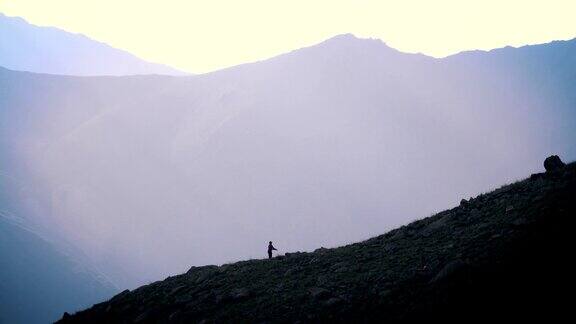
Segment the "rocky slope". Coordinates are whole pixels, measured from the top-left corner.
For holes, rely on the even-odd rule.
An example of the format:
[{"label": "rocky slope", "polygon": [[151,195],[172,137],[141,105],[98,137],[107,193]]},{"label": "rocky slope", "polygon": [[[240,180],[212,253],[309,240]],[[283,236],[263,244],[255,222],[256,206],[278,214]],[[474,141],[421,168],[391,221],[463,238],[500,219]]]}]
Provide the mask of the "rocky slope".
[{"label": "rocky slope", "polygon": [[533,175],[527,179],[462,202],[459,206],[362,242],[333,249],[320,248],[312,253],[288,253],[270,260],[251,260],[220,266],[193,267],[186,273],[144,286],[132,291],[124,291],[110,300],[73,315],[65,314],[60,323],[103,323],[278,322],[370,322],[390,320],[423,320],[468,321],[498,319],[513,320],[542,319],[551,320],[566,315],[568,301],[561,296],[570,276],[567,255],[571,219],[576,213],[576,164],[572,163],[558,170]]}]

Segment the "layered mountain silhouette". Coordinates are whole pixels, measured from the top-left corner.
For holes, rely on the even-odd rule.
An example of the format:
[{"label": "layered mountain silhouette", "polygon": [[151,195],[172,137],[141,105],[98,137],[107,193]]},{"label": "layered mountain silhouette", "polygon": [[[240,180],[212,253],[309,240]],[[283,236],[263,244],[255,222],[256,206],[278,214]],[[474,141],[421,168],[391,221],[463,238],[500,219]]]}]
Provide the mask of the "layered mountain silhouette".
[{"label": "layered mountain silhouette", "polygon": [[529,179],[511,184],[469,200],[462,200],[460,206],[447,210],[362,242],[333,249],[320,248],[311,253],[291,253],[269,260],[251,260],[217,266],[192,267],[189,271],[130,291],[126,290],[107,301],[71,316],[67,312],[59,323],[225,323],[245,322],[310,323],[323,322],[330,323],[438,321],[447,322],[507,320],[516,321],[561,321],[570,311],[570,301],[563,293],[570,271],[561,260],[569,253],[569,243],[576,206],[576,163],[555,171],[532,175]]},{"label": "layered mountain silhouette", "polygon": [[37,234],[33,227],[29,226],[21,219],[10,214],[4,208],[0,208],[0,277],[2,281],[0,285],[0,323],[44,323],[53,322],[61,316],[62,311],[69,309],[79,310],[108,298],[119,291],[103,277],[75,259],[64,253],[62,246],[58,246]]},{"label": "layered mountain silhouette", "polygon": [[[461,200],[541,169],[541,158],[557,152],[567,160],[576,160],[576,86],[575,41],[461,54],[442,59],[398,52],[380,41],[341,35],[319,44],[263,61],[190,77],[148,76],[103,77],[58,76],[0,69],[0,171],[17,179],[26,190],[18,198],[8,197],[3,201],[17,204],[19,214],[76,244],[119,287],[133,288],[171,274],[184,272],[192,265],[215,264],[266,256],[266,243],[272,239],[281,251],[310,251],[319,246],[331,247],[365,239],[454,205]],[[9,183],[6,192],[16,192]]]},{"label": "layered mountain silhouette", "polygon": [[70,33],[63,30],[51,27],[40,27],[27,23],[24,19],[17,17],[9,17],[0,13],[0,66],[14,70],[28,71],[43,73],[86,76],[91,75],[124,75],[147,74],[185,75],[185,73],[164,65],[147,62],[127,52],[119,50],[79,34]]}]

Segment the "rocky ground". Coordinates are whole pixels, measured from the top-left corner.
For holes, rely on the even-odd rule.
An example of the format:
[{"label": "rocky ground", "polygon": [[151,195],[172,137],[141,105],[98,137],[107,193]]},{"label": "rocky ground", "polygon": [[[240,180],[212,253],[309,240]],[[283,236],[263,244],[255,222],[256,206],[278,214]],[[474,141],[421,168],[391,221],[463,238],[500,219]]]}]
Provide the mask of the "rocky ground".
[{"label": "rocky ground", "polygon": [[459,206],[362,242],[332,249],[321,248],[311,253],[291,253],[269,260],[249,260],[221,266],[193,267],[186,273],[119,294],[111,299],[73,315],[65,314],[59,323],[207,323],[218,322],[241,323],[376,322],[417,320],[459,322],[490,320],[539,320],[554,321],[569,315],[571,271],[569,240],[573,237],[572,218],[576,216],[576,163],[565,166],[554,164],[551,170],[468,200],[463,200]]}]

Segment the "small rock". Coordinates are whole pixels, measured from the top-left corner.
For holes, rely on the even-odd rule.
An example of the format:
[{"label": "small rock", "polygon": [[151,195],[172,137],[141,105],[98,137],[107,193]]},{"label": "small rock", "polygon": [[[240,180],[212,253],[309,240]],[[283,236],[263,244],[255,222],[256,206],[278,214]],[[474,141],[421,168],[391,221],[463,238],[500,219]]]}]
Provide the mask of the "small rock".
[{"label": "small rock", "polygon": [[179,310],[176,311],[169,315],[168,320],[172,322],[175,321],[177,321],[181,316],[182,312]]},{"label": "small rock", "polygon": [[330,291],[324,288],[318,287],[313,287],[309,289],[309,291],[310,295],[315,299],[323,299],[327,298],[331,295]]},{"label": "small rock", "polygon": [[406,236],[405,233],[405,231],[401,229],[398,229],[393,231],[394,233],[392,237],[391,238],[392,241],[394,241],[402,239]]},{"label": "small rock", "polygon": [[385,290],[383,290],[378,293],[379,296],[383,298],[384,298],[388,297],[391,293],[391,291],[387,289]]},{"label": "small rock", "polygon": [[562,169],[565,165],[557,155],[553,155],[548,157],[547,157],[544,162],[544,167],[547,172],[550,172]]},{"label": "small rock", "polygon": [[178,286],[171,290],[169,294],[167,295],[172,296],[176,294],[180,291],[184,289],[187,286],[183,285],[179,285],[181,286]]},{"label": "small rock", "polygon": [[284,274],[284,276],[290,276],[296,273],[296,270],[293,268],[291,268],[287,270]]},{"label": "small rock", "polygon": [[393,253],[398,249],[397,244],[396,244],[392,242],[387,244],[382,249],[388,253]]},{"label": "small rock", "polygon": [[300,252],[295,252],[291,253],[285,253],[284,257],[285,256],[288,259],[293,258],[299,255],[300,254],[302,253]]},{"label": "small rock", "polygon": [[151,312],[152,311],[148,310],[139,315],[134,321],[134,323],[140,323],[149,322],[151,319]]},{"label": "small rock", "polygon": [[279,283],[271,290],[277,293],[282,291],[286,289],[286,285],[283,283],[281,282]]},{"label": "small rock", "polygon": [[230,270],[231,266],[232,265],[227,264],[223,264],[225,265],[221,265],[218,269],[219,274],[220,273],[224,273],[229,270]]},{"label": "small rock", "polygon": [[111,299],[110,298],[110,302],[115,302],[121,299],[129,293],[130,293],[130,290],[127,289],[116,295]]},{"label": "small rock", "polygon": [[329,283],[330,281],[330,280],[327,275],[321,274],[316,278],[317,285],[325,285]]},{"label": "small rock", "polygon": [[206,271],[202,273],[196,278],[196,284],[203,283],[201,282],[205,281],[210,278],[214,276],[214,272],[210,271]]},{"label": "small rock", "polygon": [[460,259],[456,259],[456,260],[450,262],[443,267],[430,282],[432,283],[444,280],[448,278],[461,271],[467,267],[467,264],[461,260]]},{"label": "small rock", "polygon": [[336,297],[331,297],[333,298],[330,298],[324,302],[322,303],[326,306],[334,306],[339,304],[343,301],[341,299]]},{"label": "small rock", "polygon": [[233,300],[237,300],[246,298],[250,296],[250,292],[248,289],[244,288],[237,288],[233,290],[232,291],[229,296]]},{"label": "small rock", "polygon": [[228,301],[230,299],[229,296],[230,295],[224,294],[220,293],[222,292],[218,292],[213,295],[215,304],[217,304],[218,305]]},{"label": "small rock", "polygon": [[428,231],[433,230],[435,230],[444,226],[450,220],[451,216],[452,215],[447,215],[442,217],[428,225],[427,229]]},{"label": "small rock", "polygon": [[474,219],[475,218],[477,218],[481,216],[481,212],[477,209],[475,208],[470,211],[470,217]]},{"label": "small rock", "polygon": [[529,224],[529,221],[527,219],[523,218],[518,218],[511,221],[511,223],[512,225],[518,227],[522,227]]},{"label": "small rock", "polygon": [[308,264],[315,264],[320,262],[320,259],[315,257],[315,258],[310,259],[308,262]]},{"label": "small rock", "polygon": [[348,262],[344,261],[339,261],[341,262],[334,263],[334,264],[330,266],[330,270],[335,270],[342,267],[346,267],[348,264]]},{"label": "small rock", "polygon": [[352,269],[346,266],[342,266],[338,268],[334,270],[332,270],[336,273],[341,273],[348,272]]},{"label": "small rock", "polygon": [[531,174],[530,179],[533,180],[537,180],[542,178],[542,173],[534,173],[536,174]]}]

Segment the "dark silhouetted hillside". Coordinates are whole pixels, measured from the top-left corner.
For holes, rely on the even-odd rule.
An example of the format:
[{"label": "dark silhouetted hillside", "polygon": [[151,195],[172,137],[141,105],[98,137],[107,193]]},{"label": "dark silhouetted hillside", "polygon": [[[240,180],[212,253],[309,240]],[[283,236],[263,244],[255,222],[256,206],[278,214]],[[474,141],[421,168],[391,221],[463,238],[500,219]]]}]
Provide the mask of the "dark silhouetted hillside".
[{"label": "dark silhouetted hillside", "polygon": [[437,320],[467,322],[483,320],[557,320],[568,313],[568,285],[571,271],[568,243],[573,234],[572,219],[576,214],[576,163],[557,170],[533,175],[529,178],[468,200],[464,199],[459,206],[362,242],[333,249],[320,248],[312,253],[291,253],[269,260],[252,260],[217,266],[193,267],[186,273],[144,286],[132,291],[126,291],[105,302],[71,316],[66,314],[61,323],[201,323],[224,322],[234,323],[375,322],[410,320]]}]

